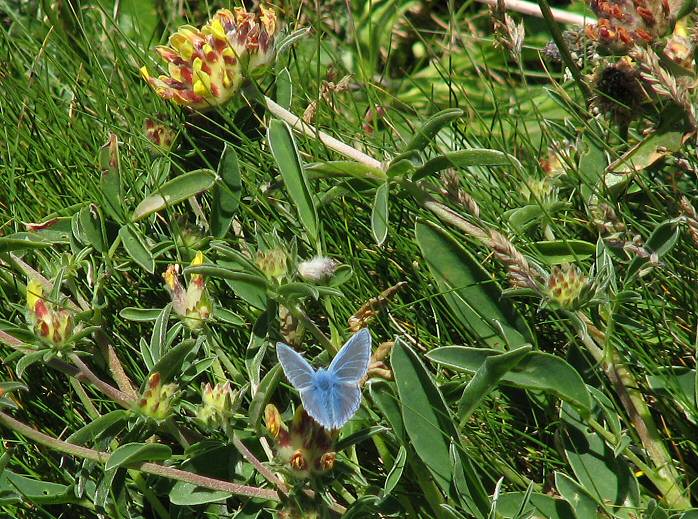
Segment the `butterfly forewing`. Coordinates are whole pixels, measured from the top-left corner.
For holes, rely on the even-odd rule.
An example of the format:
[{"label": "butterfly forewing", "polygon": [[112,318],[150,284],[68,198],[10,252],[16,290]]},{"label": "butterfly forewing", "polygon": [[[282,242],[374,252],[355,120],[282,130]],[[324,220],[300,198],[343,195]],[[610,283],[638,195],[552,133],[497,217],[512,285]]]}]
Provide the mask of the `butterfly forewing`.
[{"label": "butterfly forewing", "polygon": [[334,374],[338,382],[350,384],[351,383],[357,384],[365,375],[367,371],[371,354],[371,338],[369,330],[364,328],[352,336],[339,351],[329,366],[328,371]]},{"label": "butterfly forewing", "polygon": [[282,343],[277,343],[277,356],[280,362],[288,380],[294,386],[300,391],[310,388],[313,383],[313,377],[315,372],[308,362],[299,354],[286,344]]}]

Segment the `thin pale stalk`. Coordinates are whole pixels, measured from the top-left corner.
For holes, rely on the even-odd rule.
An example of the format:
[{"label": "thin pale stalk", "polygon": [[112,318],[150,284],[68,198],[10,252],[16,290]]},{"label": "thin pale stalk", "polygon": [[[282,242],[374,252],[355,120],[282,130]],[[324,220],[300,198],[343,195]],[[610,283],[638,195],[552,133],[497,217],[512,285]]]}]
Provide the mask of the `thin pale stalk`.
[{"label": "thin pale stalk", "polygon": [[79,374],[78,378],[83,378],[87,380],[99,389],[103,393],[124,408],[131,408],[133,401],[127,394],[112,386],[105,382],[95,375],[85,363],[81,360],[79,356],[73,353],[69,357],[71,361],[79,370]]},{"label": "thin pale stalk", "polygon": [[[149,462],[133,463],[127,467],[142,472],[160,476],[175,480],[187,482],[195,485],[232,494],[276,501],[281,501],[278,493],[272,490],[236,484],[225,481],[203,476],[171,467]],[[38,443],[60,452],[104,464],[110,457],[109,453],[95,450],[85,447],[71,444],[44,434],[1,412],[0,413],[0,424]]]},{"label": "thin pale stalk", "polygon": [[327,134],[304,122],[301,118],[290,112],[266,96],[264,98],[268,110],[274,115],[287,123],[295,130],[306,135],[317,139],[328,147],[349,158],[358,162],[377,169],[382,170],[382,164],[377,160],[362,152]]},{"label": "thin pale stalk", "polygon": [[[563,23],[577,25],[596,24],[595,18],[575,13],[571,13],[561,9],[552,8],[551,10],[554,20],[559,23]],[[543,18],[543,14],[539,5],[523,0],[505,0],[505,6],[507,10],[516,12],[527,15]],[[498,0],[475,0],[479,2],[492,6],[496,6]]]}]

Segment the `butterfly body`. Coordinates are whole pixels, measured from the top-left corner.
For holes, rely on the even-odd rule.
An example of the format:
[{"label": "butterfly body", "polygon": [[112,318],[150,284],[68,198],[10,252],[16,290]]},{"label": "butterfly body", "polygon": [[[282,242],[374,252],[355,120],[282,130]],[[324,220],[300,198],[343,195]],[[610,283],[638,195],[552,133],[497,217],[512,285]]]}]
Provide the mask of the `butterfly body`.
[{"label": "butterfly body", "polygon": [[352,336],[337,354],[327,369],[321,368],[314,370],[303,357],[288,346],[282,343],[277,343],[277,355],[288,379],[299,391],[304,408],[311,417],[326,429],[339,429],[353,416],[360,406],[361,394],[359,383],[367,371],[371,353],[371,340],[369,330],[363,329]]}]

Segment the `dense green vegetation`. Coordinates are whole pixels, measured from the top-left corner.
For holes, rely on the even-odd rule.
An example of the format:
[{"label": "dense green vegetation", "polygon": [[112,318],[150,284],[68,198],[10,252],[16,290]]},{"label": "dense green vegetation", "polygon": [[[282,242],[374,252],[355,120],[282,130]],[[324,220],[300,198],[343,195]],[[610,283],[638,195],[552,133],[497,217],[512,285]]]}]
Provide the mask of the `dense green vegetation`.
[{"label": "dense green vegetation", "polygon": [[[695,360],[698,340],[698,181],[694,8],[690,1],[597,0],[530,4],[544,12],[542,18],[468,2],[416,0],[290,1],[232,11],[233,4],[145,1],[0,2],[0,298],[0,349],[4,358],[0,386],[0,517],[218,518],[245,517],[634,518],[697,517],[698,397]],[[283,373],[274,346],[283,340],[316,366],[326,366],[353,333],[367,326],[374,346],[358,412],[338,431],[326,431],[303,412],[299,392]],[[574,15],[595,17],[586,29],[557,22]]]}]

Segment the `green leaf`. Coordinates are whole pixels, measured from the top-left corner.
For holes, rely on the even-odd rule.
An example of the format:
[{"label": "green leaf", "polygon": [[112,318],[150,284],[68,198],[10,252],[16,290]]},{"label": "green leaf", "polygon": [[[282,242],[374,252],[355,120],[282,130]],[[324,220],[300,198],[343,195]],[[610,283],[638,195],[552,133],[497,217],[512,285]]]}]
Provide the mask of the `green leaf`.
[{"label": "green leaf", "polygon": [[381,246],[384,242],[387,236],[388,231],[389,199],[389,184],[386,182],[377,187],[371,217],[371,226],[373,235],[377,245]]},{"label": "green leaf", "polygon": [[196,273],[208,276],[222,278],[235,292],[240,297],[256,308],[264,310],[267,305],[267,280],[259,276],[245,273],[232,270],[228,268],[215,265],[204,265],[187,267],[183,271],[185,275]]},{"label": "green leaf", "polygon": [[307,283],[295,282],[291,282],[280,286],[276,290],[277,294],[287,300],[292,301],[307,298],[318,299],[320,294],[317,288]]},{"label": "green leaf", "polygon": [[508,346],[512,348],[533,342],[526,324],[516,312],[508,301],[503,299],[499,288],[475,258],[438,225],[418,220],[415,232],[417,241],[428,267],[434,278],[440,291],[453,313],[453,317],[490,347],[504,349]]},{"label": "green leaf", "polygon": [[508,352],[486,357],[465,389],[459,403],[458,414],[462,425],[467,420],[486,396],[496,388],[501,378],[516,367],[531,351],[531,346],[527,345]]},{"label": "green leaf", "polygon": [[380,433],[386,432],[388,429],[382,426],[374,426],[360,430],[340,439],[335,446],[335,450],[339,452],[367,440],[373,436]]},{"label": "green leaf", "polygon": [[402,442],[406,442],[406,434],[399,400],[395,393],[395,384],[377,379],[370,381],[367,385],[371,399],[381,412],[388,422],[397,438]]},{"label": "green leaf", "polygon": [[253,398],[249,408],[249,420],[250,424],[259,435],[261,432],[261,422],[265,407],[269,403],[278,384],[281,379],[282,372],[280,363],[270,369],[262,379]]},{"label": "green leaf", "polygon": [[130,414],[125,410],[116,410],[96,418],[80,429],[71,434],[65,441],[77,445],[86,445],[95,441],[102,433],[118,424],[125,423]]},{"label": "green leaf", "polygon": [[[576,519],[574,512],[566,501],[554,498],[545,494],[535,493],[530,494],[528,501],[524,506],[526,495],[524,492],[511,492],[498,495],[496,506],[496,511],[505,519],[523,518],[524,517],[531,519]],[[579,516],[591,518],[596,516]]]},{"label": "green leaf", "polygon": [[155,321],[163,310],[159,308],[148,308],[126,307],[119,312],[119,316],[127,320],[139,322],[144,322]]},{"label": "green leaf", "polygon": [[155,263],[153,255],[147,246],[144,237],[137,228],[129,224],[120,227],[119,234],[124,248],[130,257],[140,266],[148,272],[152,274],[155,270]]},{"label": "green leaf", "polygon": [[241,327],[245,325],[246,323],[245,319],[241,316],[229,310],[218,305],[215,305],[213,312],[213,316],[215,320],[231,325]]},{"label": "green leaf", "polygon": [[219,162],[217,172],[219,179],[215,184],[212,191],[212,211],[210,221],[211,234],[215,237],[222,238],[226,235],[232,220],[236,213],[240,202],[242,189],[241,177],[237,155],[232,147],[226,142]]},{"label": "green leaf", "polygon": [[549,265],[557,265],[563,263],[574,263],[595,256],[596,252],[596,244],[580,240],[556,240],[552,241],[540,241],[533,243],[533,247],[540,255],[542,260]]},{"label": "green leaf", "polygon": [[385,481],[383,495],[389,495],[398,484],[402,476],[407,456],[407,451],[404,446],[401,445],[399,449],[398,453],[388,474]]},{"label": "green leaf", "polygon": [[48,248],[53,247],[53,242],[41,238],[29,233],[17,233],[6,236],[0,238],[0,253],[11,252],[21,250],[28,250]]},{"label": "green leaf", "polygon": [[515,157],[500,151],[489,149],[467,149],[447,153],[429,160],[421,167],[416,170],[412,177],[415,181],[443,170],[454,167],[485,166],[513,166],[518,169],[523,169],[520,163]]},{"label": "green leaf", "polygon": [[458,434],[442,395],[423,364],[411,349],[398,339],[393,348],[391,354],[391,363],[400,400],[404,425],[411,442],[417,453],[433,474],[435,480],[445,493],[449,492],[452,477],[449,456],[449,441],[451,437],[457,438]]},{"label": "green leaf", "polygon": [[657,395],[670,400],[672,404],[679,406],[689,420],[694,424],[698,423],[698,401],[696,397],[696,371],[692,369],[682,366],[660,367],[655,374],[647,376],[648,385]]},{"label": "green leaf", "polygon": [[159,373],[162,381],[166,382],[172,379],[175,374],[180,372],[185,359],[190,352],[193,351],[198,342],[193,339],[188,339],[166,352],[156,363],[150,371],[149,375],[155,373]]},{"label": "green leaf", "polygon": [[413,174],[416,169],[415,164],[411,160],[407,159],[399,159],[391,162],[388,167],[385,173],[387,177],[391,179],[396,178],[409,178]]},{"label": "green leaf", "polygon": [[296,207],[301,221],[312,241],[316,241],[318,233],[318,219],[315,204],[291,131],[285,122],[274,119],[269,124],[267,135],[270,147],[291,199]]},{"label": "green leaf", "polygon": [[155,363],[161,358],[165,348],[169,319],[172,308],[172,303],[168,303],[161,311],[155,322],[151,336],[149,347],[150,356]]},{"label": "green leaf", "polygon": [[214,490],[197,486],[187,482],[179,481],[173,487],[169,494],[170,502],[175,505],[184,506],[192,506],[221,501],[227,499],[233,495],[227,492]]},{"label": "green leaf", "polygon": [[[502,376],[501,382],[525,389],[550,392],[582,409],[589,410],[592,406],[591,397],[579,373],[563,359],[554,355],[533,350],[510,371]],[[432,361],[449,367],[453,369],[473,373],[477,372],[487,358],[501,353],[499,350],[458,346],[447,346],[434,349],[427,353],[427,357]]]},{"label": "green leaf", "polygon": [[15,473],[11,471],[5,470],[0,477],[0,492],[15,491],[25,499],[28,503],[41,504],[62,504],[74,502],[75,498],[72,487],[65,485],[33,479]]},{"label": "green leaf", "polygon": [[600,435],[589,429],[585,422],[569,404],[563,403],[560,414],[564,427],[561,435],[567,459],[581,487],[596,500],[606,504],[611,507],[625,507],[636,508],[639,504],[639,492],[638,483],[624,458],[615,456],[611,447],[607,445]]},{"label": "green leaf", "polygon": [[597,511],[599,504],[579,484],[568,476],[560,472],[555,472],[555,485],[558,492],[568,503],[574,510],[578,519],[597,517]]},{"label": "green leaf", "polygon": [[145,218],[150,215],[163,209],[166,207],[174,205],[209,189],[214,186],[217,178],[216,173],[209,169],[200,169],[180,175],[165,183],[157,189],[155,193],[147,197],[137,206],[132,215],[132,221],[136,222]]},{"label": "green leaf", "polygon": [[290,110],[292,102],[292,82],[290,74],[287,68],[284,68],[277,73],[275,84],[276,84],[276,102],[286,110]]},{"label": "green leaf", "polygon": [[311,164],[305,168],[309,179],[320,178],[351,177],[367,180],[382,181],[385,177],[385,173],[379,169],[352,161],[330,161]]},{"label": "green leaf", "polygon": [[464,115],[464,111],[457,108],[450,108],[441,111],[433,115],[419,127],[414,130],[414,135],[407,144],[404,149],[406,151],[410,150],[423,151],[436,136],[443,127],[460,118]]},{"label": "green leaf", "polygon": [[110,134],[108,142],[100,148],[98,159],[100,168],[102,172],[100,180],[100,188],[104,201],[104,207],[106,211],[112,218],[118,222],[122,222],[124,213],[123,202],[123,196],[121,188],[121,167],[118,140],[114,133]]},{"label": "green leaf", "polygon": [[453,470],[453,476],[454,488],[464,509],[472,516],[474,516],[478,519],[483,519],[488,516],[486,512],[486,503],[481,502],[481,496],[479,504],[480,508],[477,507],[478,502],[474,496],[480,496],[485,495],[485,490],[473,467],[471,460],[467,456],[463,458],[460,453],[458,447],[452,442],[449,448],[449,454]]},{"label": "green leaf", "polygon": [[95,204],[90,204],[82,209],[79,213],[80,224],[85,237],[89,245],[99,252],[104,252],[108,248],[105,242],[103,231],[103,224],[99,208]]},{"label": "green leaf", "polygon": [[18,378],[21,378],[27,368],[33,364],[44,361],[44,357],[48,350],[39,350],[41,351],[36,351],[25,354],[17,363],[15,370]]},{"label": "green leaf", "polygon": [[[451,439],[460,437],[441,393],[423,363],[411,348],[398,339],[391,352],[391,363],[400,400],[404,426],[413,448],[432,474],[436,483],[446,495],[450,495],[453,475],[449,451]],[[488,510],[489,501],[480,488],[470,488],[478,510]],[[467,480],[480,481],[475,474],[469,474]]]},{"label": "green leaf", "polygon": [[[679,237],[679,231],[678,222],[675,218],[660,223],[654,230],[645,244],[644,247],[648,252],[656,254],[657,258],[661,258],[672,249]],[[626,278],[630,279],[649,261],[650,257],[645,257],[635,256],[629,265],[626,274]]]},{"label": "green leaf", "polygon": [[126,466],[148,461],[161,461],[169,459],[173,454],[169,446],[163,444],[153,443],[128,443],[117,448],[111,455],[106,462],[104,470],[108,471],[114,468]]}]

